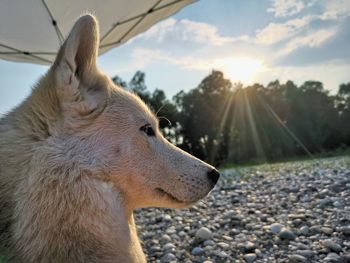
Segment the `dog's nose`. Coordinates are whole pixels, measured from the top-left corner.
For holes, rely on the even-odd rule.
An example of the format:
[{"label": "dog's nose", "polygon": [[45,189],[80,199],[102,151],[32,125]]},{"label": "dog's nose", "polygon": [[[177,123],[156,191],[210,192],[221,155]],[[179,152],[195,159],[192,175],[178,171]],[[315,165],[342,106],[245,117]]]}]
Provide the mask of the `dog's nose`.
[{"label": "dog's nose", "polygon": [[207,175],[209,179],[213,184],[214,185],[216,184],[220,176],[220,173],[215,169],[213,169],[207,173]]}]

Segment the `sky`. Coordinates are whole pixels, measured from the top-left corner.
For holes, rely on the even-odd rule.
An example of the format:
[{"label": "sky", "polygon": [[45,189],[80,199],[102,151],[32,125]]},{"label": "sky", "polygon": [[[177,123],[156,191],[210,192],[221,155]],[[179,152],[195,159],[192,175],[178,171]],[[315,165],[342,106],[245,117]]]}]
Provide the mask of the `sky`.
[{"label": "sky", "polygon": [[[299,85],[308,80],[317,80],[323,82],[325,88],[332,93],[337,93],[339,84],[350,82],[350,0],[201,0],[186,7],[175,15],[160,22],[142,34],[135,37],[124,44],[100,56],[98,60],[99,67],[112,77],[117,75],[128,82],[137,70],[145,71],[146,75],[146,83],[150,90],[163,89],[170,98],[181,90],[187,91],[197,86],[204,77],[214,69],[223,71],[225,76],[235,82],[241,82],[245,85],[256,83],[267,84],[271,81],[278,79],[282,82],[292,80]],[[30,94],[31,89],[41,76],[47,71],[49,67],[32,64],[11,62],[0,60],[0,114],[7,112]]]}]

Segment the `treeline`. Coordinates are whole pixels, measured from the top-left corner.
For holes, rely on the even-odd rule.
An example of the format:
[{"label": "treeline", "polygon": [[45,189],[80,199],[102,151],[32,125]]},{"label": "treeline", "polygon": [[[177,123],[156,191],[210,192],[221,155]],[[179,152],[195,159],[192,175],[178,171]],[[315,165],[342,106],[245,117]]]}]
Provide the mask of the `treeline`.
[{"label": "treeline", "polygon": [[200,158],[215,164],[230,163],[240,163],[264,161],[273,161],[336,150],[350,147],[350,82],[346,84],[341,84],[336,95],[330,95],[321,82],[315,81],[308,81],[298,87],[291,80],[283,84],[276,80],[265,86],[258,84],[245,87],[240,84],[233,84],[219,71],[213,71],[195,88],[187,92],[181,91],[170,100],[166,96],[163,90],[156,89],[152,94],[147,88],[145,81],[145,73],[138,71],[130,81],[126,82],[117,76],[113,79],[117,84],[138,94],[157,114],[160,120],[160,126],[167,138],[178,146]]}]

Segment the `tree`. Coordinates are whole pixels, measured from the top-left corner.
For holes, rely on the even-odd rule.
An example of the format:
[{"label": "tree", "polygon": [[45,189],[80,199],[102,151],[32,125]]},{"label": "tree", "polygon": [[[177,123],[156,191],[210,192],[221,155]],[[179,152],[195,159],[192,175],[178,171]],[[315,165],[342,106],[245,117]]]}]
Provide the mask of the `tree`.
[{"label": "tree", "polygon": [[337,95],[335,97],[335,106],[338,112],[339,116],[339,121],[337,129],[339,134],[341,135],[340,137],[341,143],[342,143],[344,147],[345,145],[349,146],[350,144],[350,82],[346,84],[345,83],[340,85],[339,88]]},{"label": "tree", "polygon": [[182,91],[175,96],[174,100],[179,112],[179,120],[181,127],[181,134],[183,138],[182,142],[180,146],[201,159],[206,159],[213,163],[225,159],[227,150],[224,142],[226,129],[225,124],[222,118],[225,114],[225,110],[231,105],[228,99],[232,92],[232,84],[229,80],[224,78],[223,73],[218,71],[212,71],[196,88],[186,93]]}]

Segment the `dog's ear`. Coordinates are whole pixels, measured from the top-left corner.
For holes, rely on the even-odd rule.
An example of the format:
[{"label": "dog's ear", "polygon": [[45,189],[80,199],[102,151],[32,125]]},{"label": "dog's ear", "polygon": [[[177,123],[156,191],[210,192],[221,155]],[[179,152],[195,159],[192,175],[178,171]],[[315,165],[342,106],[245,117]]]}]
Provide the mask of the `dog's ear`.
[{"label": "dog's ear", "polygon": [[52,70],[54,71],[56,83],[57,93],[60,101],[71,108],[74,108],[82,114],[86,114],[92,112],[98,105],[98,98],[101,94],[96,94],[97,88],[98,88],[93,82],[97,73],[96,61],[97,59],[99,43],[99,30],[98,23],[95,17],[89,14],[81,17],[77,20],[70,33],[59,51],[56,59],[53,65]]},{"label": "dog's ear", "polygon": [[67,38],[61,48],[57,56],[56,60],[54,64],[57,67],[64,67],[63,70],[67,66],[71,73],[72,73],[79,78],[84,78],[84,75],[88,74],[92,70],[96,69],[96,61],[98,53],[99,41],[99,32],[98,23],[95,17],[89,14],[87,14],[79,18],[76,22]]}]

